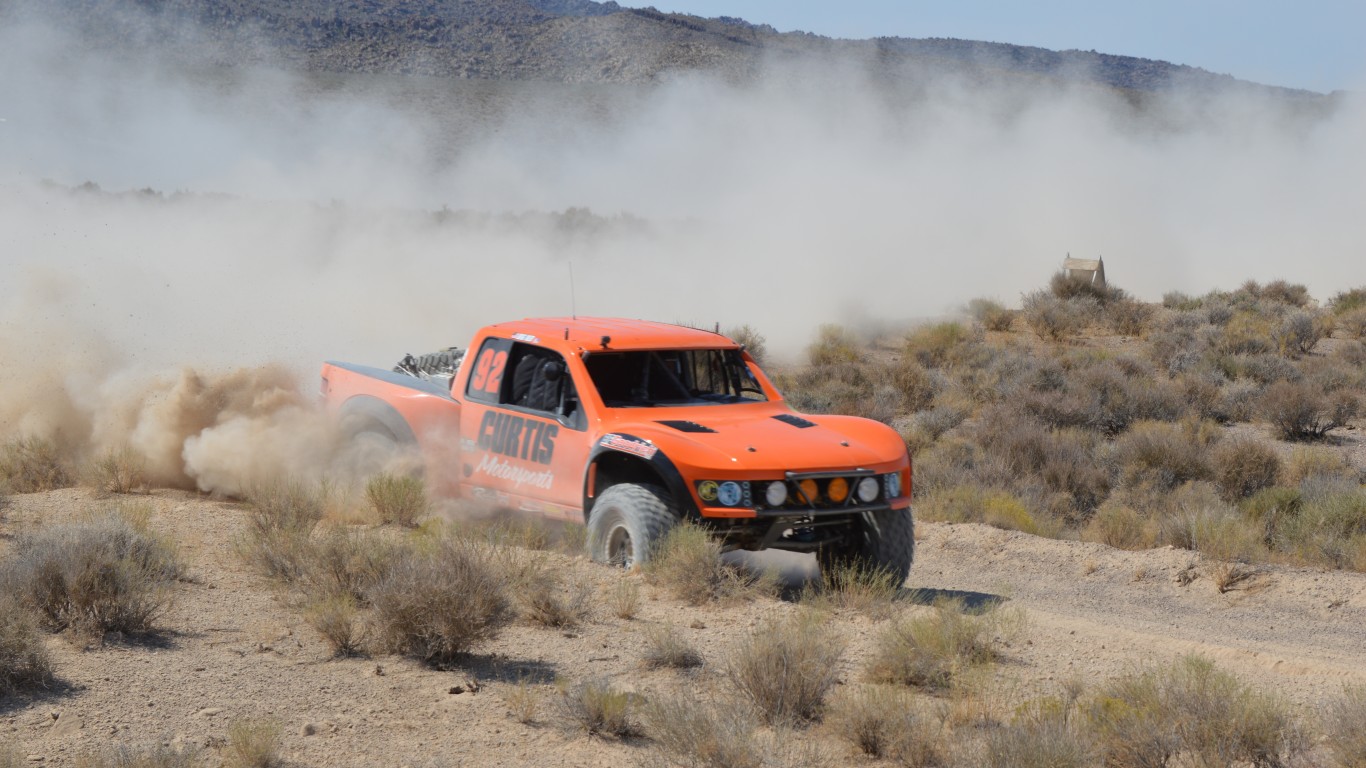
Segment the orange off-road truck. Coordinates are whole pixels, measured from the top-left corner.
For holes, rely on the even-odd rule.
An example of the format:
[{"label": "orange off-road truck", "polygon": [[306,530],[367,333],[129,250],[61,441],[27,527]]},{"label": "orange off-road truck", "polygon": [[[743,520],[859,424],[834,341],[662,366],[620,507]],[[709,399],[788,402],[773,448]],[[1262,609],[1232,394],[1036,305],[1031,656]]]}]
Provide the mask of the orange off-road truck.
[{"label": "orange off-road truck", "polygon": [[672,526],[685,518],[706,526],[730,549],[815,552],[823,569],[856,562],[887,569],[904,581],[912,564],[914,547],[910,459],[902,438],[885,424],[854,417],[795,414],[743,346],[720,334],[662,323],[622,319],[558,318],[499,323],[479,330],[464,355],[454,349],[401,361],[392,371],[333,361],[323,365],[321,388],[326,403],[351,441],[419,449],[428,487],[436,493],[487,500],[500,507],[586,525],[589,553],[597,561],[630,567],[648,560],[652,548]]}]

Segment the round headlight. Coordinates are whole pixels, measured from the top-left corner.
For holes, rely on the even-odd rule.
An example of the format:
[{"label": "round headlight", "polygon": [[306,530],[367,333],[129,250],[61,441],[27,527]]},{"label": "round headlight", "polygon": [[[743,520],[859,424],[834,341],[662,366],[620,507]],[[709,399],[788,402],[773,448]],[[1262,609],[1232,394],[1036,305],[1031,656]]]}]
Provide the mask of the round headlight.
[{"label": "round headlight", "polygon": [[878,494],[878,483],[875,477],[865,477],[858,481],[856,489],[857,495],[860,501],[864,503],[869,503],[875,500]]},{"label": "round headlight", "polygon": [[721,505],[729,507],[739,506],[742,496],[742,490],[740,484],[734,481],[726,481],[721,483],[718,489],[718,500]]},{"label": "round headlight", "polygon": [[780,507],[786,503],[788,496],[788,490],[785,483],[780,481],[776,481],[768,484],[765,494],[765,498],[769,507]]},{"label": "round headlight", "polygon": [[816,503],[819,493],[818,483],[813,479],[805,479],[800,481],[799,487],[804,497],[803,503],[810,505],[814,505]]},{"label": "round headlight", "polygon": [[901,494],[901,472],[895,472],[886,476],[887,490],[887,497],[890,499],[899,497]]},{"label": "round headlight", "polygon": [[849,492],[849,487],[848,483],[844,478],[836,477],[830,481],[827,487],[827,494],[830,500],[837,503],[843,502],[848,498]]}]

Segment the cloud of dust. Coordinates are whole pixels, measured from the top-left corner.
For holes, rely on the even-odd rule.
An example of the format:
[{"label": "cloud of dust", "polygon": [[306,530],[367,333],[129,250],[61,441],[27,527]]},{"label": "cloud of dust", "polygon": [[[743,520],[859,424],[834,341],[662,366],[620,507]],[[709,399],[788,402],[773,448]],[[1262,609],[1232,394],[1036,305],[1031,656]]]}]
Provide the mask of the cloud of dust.
[{"label": "cloud of dust", "polygon": [[[1178,93],[1147,97],[1142,108],[1108,90],[1011,78],[971,82],[941,75],[871,76],[868,62],[771,67],[768,76],[744,86],[687,74],[650,87],[460,82],[187,67],[152,55],[94,53],[66,31],[28,18],[0,30],[0,296],[0,435],[56,434],[81,458],[124,444],[144,455],[159,483],[234,493],[256,472],[317,472],[331,461],[329,432],[310,395],[318,361],[332,357],[388,367],[402,354],[461,344],[480,325],[521,316],[578,313],[757,327],[779,353],[798,351],[823,321],[891,323],[949,313],[977,295],[1010,301],[1045,282],[1065,254],[1105,257],[1111,279],[1144,299],[1280,277],[1307,284],[1319,299],[1366,281],[1366,223],[1357,210],[1366,193],[1366,110],[1358,98],[1315,106],[1240,94]],[[74,189],[87,180],[116,193]]]}]

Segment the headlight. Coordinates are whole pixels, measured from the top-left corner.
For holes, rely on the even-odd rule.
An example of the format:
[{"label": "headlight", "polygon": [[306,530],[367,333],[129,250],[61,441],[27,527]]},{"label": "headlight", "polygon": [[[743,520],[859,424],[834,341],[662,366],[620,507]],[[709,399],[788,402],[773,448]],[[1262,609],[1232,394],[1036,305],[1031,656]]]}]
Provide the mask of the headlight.
[{"label": "headlight", "polygon": [[817,482],[813,479],[803,479],[798,485],[804,497],[803,503],[810,505],[814,505],[817,501],[819,494],[819,490]]},{"label": "headlight", "polygon": [[901,472],[894,472],[885,476],[886,490],[886,498],[891,499],[900,497],[902,488],[901,483]]},{"label": "headlight", "polygon": [[830,500],[837,503],[842,503],[848,498],[849,492],[849,487],[848,482],[843,478],[837,477],[830,480],[827,489],[827,494]]},{"label": "headlight", "polygon": [[860,501],[864,503],[869,503],[875,500],[878,494],[878,483],[875,477],[863,477],[858,483],[856,487],[857,496]]},{"label": "headlight", "polygon": [[725,481],[720,484],[718,490],[718,501],[723,506],[732,507],[739,506],[742,498],[742,489],[740,483],[733,481]]},{"label": "headlight", "polygon": [[788,490],[785,482],[780,481],[776,481],[768,484],[765,494],[765,499],[769,507],[781,507],[786,503],[788,496]]}]

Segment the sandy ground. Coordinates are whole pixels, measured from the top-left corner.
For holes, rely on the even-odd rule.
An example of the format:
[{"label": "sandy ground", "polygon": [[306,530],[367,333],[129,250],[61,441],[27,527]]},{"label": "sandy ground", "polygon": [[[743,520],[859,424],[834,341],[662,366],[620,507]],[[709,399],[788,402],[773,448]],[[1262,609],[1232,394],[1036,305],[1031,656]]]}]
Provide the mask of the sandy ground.
[{"label": "sandy ground", "polygon": [[[642,608],[636,619],[620,620],[603,607],[590,622],[568,632],[518,622],[456,669],[435,670],[399,657],[331,659],[327,647],[278,589],[243,566],[230,545],[245,516],[241,507],[180,492],[158,491],[150,496],[152,527],[175,538],[190,568],[160,636],[152,641],[95,646],[53,635],[47,641],[60,680],[38,696],[0,700],[0,739],[33,765],[73,765],[84,754],[126,746],[173,745],[211,750],[222,744],[229,723],[240,718],[274,718],[283,724],[282,754],[290,765],[401,766],[519,765],[594,766],[640,764],[652,749],[647,741],[621,742],[591,738],[571,729],[556,708],[552,678],[578,681],[603,676],[646,697],[664,691],[724,692],[726,654],[769,617],[797,610],[792,603],[774,599],[720,606],[691,607],[642,584]],[[1028,627],[1009,641],[1006,660],[993,671],[1004,701],[1055,691],[1064,680],[1091,683],[1191,652],[1203,653],[1249,682],[1280,694],[1307,716],[1349,684],[1366,684],[1366,575],[1267,565],[1232,591],[1219,593],[1209,564],[1184,550],[1120,551],[1089,543],[1048,540],[976,525],[920,524],[917,559],[901,611],[922,611],[936,597],[961,597],[970,604],[997,598],[1024,610]],[[82,488],[13,497],[0,528],[0,552],[15,532],[113,504]],[[674,624],[707,658],[701,671],[646,670],[640,662],[648,628],[663,621]],[[845,683],[856,683],[881,623],[866,616],[838,612],[833,620],[848,642],[842,670]],[[548,554],[578,582],[605,591],[618,579],[640,579],[569,557]],[[829,764],[845,764],[856,758],[852,748],[820,727],[794,737]],[[506,698],[521,680],[542,692],[537,722],[525,726],[512,716]],[[799,580],[810,564],[804,557],[775,557],[791,579]]]}]

